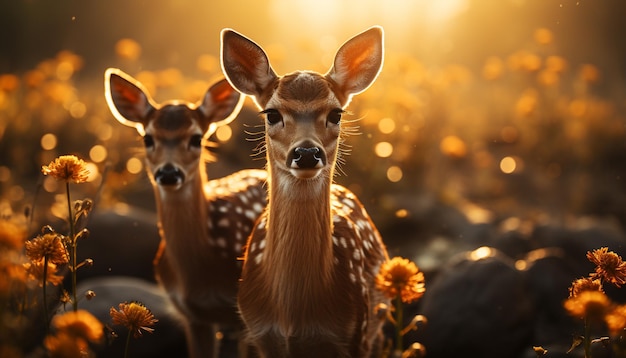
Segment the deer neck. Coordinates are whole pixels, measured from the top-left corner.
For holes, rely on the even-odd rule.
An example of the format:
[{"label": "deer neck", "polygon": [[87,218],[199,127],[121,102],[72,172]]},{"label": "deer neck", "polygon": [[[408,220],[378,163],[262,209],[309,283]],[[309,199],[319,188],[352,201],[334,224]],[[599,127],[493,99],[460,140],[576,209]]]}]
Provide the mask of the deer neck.
[{"label": "deer neck", "polygon": [[[271,280],[270,284],[279,301],[288,302],[312,300],[329,290],[333,260],[331,206],[330,201],[331,180],[321,176],[311,180],[299,180],[286,173],[277,173],[271,169],[271,179],[269,189],[269,206],[265,254],[267,258],[264,262],[272,263],[265,267],[271,271],[268,276]],[[298,292],[303,297],[284,297]],[[271,270],[288,266],[288,270]]]},{"label": "deer neck", "polygon": [[183,186],[175,191],[163,189],[159,184],[154,186],[161,236],[166,242],[166,251],[170,256],[190,258],[199,256],[197,254],[191,255],[189,253],[203,252],[207,254],[212,251],[205,248],[210,244],[209,232],[207,224],[207,208],[202,181],[200,175],[189,176]]}]

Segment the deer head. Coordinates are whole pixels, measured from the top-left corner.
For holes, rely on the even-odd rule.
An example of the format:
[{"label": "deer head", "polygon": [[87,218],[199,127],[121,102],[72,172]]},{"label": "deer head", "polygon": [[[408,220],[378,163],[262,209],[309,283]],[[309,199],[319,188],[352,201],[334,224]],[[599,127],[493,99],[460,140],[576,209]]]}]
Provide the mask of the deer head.
[{"label": "deer head", "polygon": [[278,173],[288,174],[297,179],[313,179],[319,177],[327,178],[332,177],[340,139],[342,114],[353,96],[367,89],[377,77],[382,67],[383,55],[383,32],[381,27],[373,27],[344,43],[337,52],[332,66],[325,75],[309,71],[299,71],[279,77],[272,67],[264,50],[251,40],[230,29],[222,30],[222,66],[228,80],[237,90],[252,97],[266,119],[266,146],[269,166]]},{"label": "deer head", "polygon": [[166,190],[178,190],[193,176],[197,174],[203,146],[203,140],[211,135],[219,126],[230,123],[240,111],[244,99],[224,78],[211,86],[201,101],[195,103],[179,100],[171,100],[158,105],[141,83],[119,69],[110,68],[105,73],[105,95],[108,106],[115,117],[120,123],[135,128],[143,138],[146,151],[147,170],[153,183]]}]

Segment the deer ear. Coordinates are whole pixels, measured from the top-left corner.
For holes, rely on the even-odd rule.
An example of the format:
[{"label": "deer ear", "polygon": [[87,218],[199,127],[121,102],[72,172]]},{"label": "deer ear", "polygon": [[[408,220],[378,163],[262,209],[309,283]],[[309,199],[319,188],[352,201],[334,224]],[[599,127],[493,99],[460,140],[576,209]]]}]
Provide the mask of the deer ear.
[{"label": "deer ear", "polygon": [[224,29],[221,33],[221,63],[224,74],[231,84],[239,91],[243,93],[254,97],[257,101],[262,94],[277,77],[269,62],[268,57],[261,47],[249,39],[231,29]]},{"label": "deer ear", "polygon": [[383,58],[383,30],[380,26],[375,26],[355,36],[343,44],[336,53],[333,65],[326,75],[326,77],[337,85],[340,92],[349,100],[354,95],[362,92],[368,88],[374,81],[382,68]]},{"label": "deer ear", "polygon": [[146,123],[148,114],[156,108],[147,91],[141,83],[119,69],[110,68],[105,71],[105,95],[106,101],[110,110],[116,119],[121,123],[128,126],[136,128],[141,135],[144,135],[144,126]]},{"label": "deer ear", "polygon": [[238,91],[234,89],[226,79],[222,79],[211,86],[206,93],[202,101],[197,108],[202,114],[202,117],[207,120],[206,126],[213,124],[217,127],[229,123],[236,118],[242,107],[244,98]]}]

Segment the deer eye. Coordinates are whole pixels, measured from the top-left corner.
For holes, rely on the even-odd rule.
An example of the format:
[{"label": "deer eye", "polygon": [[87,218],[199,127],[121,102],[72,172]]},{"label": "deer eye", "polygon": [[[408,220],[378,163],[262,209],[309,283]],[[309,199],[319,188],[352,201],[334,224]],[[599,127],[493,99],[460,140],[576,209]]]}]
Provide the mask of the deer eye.
[{"label": "deer eye", "polygon": [[267,109],[261,112],[261,113],[265,115],[267,122],[271,125],[273,125],[283,121],[283,118],[279,111],[275,109]]},{"label": "deer eye", "polygon": [[146,148],[150,148],[154,146],[154,138],[151,136],[153,135],[146,134],[143,138],[144,144]]},{"label": "deer eye", "polygon": [[201,146],[203,136],[198,134],[194,135],[192,135],[189,141],[189,147],[191,147],[200,148]]},{"label": "deer eye", "polygon": [[340,121],[343,113],[343,110],[339,109],[335,109],[330,111],[327,117],[327,122],[329,122],[336,125],[337,123],[338,125]]}]

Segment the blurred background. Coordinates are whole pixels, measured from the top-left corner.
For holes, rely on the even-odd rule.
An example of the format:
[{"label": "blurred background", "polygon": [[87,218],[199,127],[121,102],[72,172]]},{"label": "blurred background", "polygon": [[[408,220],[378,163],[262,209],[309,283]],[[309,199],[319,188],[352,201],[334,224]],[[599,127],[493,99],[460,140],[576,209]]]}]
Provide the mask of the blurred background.
[{"label": "blurred background", "polygon": [[[530,250],[547,246],[537,238],[537,227],[554,227],[575,232],[593,227],[616,234],[619,252],[626,218],[626,41],[626,2],[618,0],[311,0],[232,1],[71,0],[65,1],[7,0],[0,2],[0,215],[9,216],[29,211],[34,217],[33,229],[63,214],[64,188],[40,174],[40,167],[62,154],[75,154],[89,162],[93,174],[88,184],[77,185],[75,197],[97,198],[96,212],[120,215],[100,236],[116,237],[118,231],[128,233],[144,221],[149,229],[155,220],[153,191],[143,169],[141,140],[133,129],[118,124],[105,105],[102,76],[107,67],[118,67],[143,82],[157,102],[175,98],[197,101],[221,72],[219,64],[219,31],[226,26],[239,31],[265,48],[277,73],[284,74],[301,68],[326,72],[338,47],[347,39],[375,24],[385,29],[385,63],[381,75],[370,89],[354,98],[349,110],[361,134],[345,139],[349,150],[335,180],[358,194],[387,242],[391,254],[413,258],[432,278],[453,255],[485,245],[498,248],[514,259],[523,258]],[[249,99],[238,120],[212,135],[217,162],[209,164],[209,177],[220,177],[241,168],[263,168],[264,156],[254,156],[261,119]],[[604,242],[595,235],[584,248]]]},{"label": "blurred background", "polygon": [[[92,163],[92,185],[80,187],[89,196],[99,195],[100,208],[123,204],[152,208],[151,189],[142,167],[140,137],[131,129],[118,124],[105,106],[102,75],[107,67],[118,67],[142,81],[157,102],[175,98],[197,101],[220,74],[219,60],[219,31],[228,26],[250,37],[267,50],[276,71],[281,74],[300,69],[327,71],[337,48],[351,36],[375,24],[384,26],[386,51],[383,73],[369,90],[355,98],[350,109],[361,134],[346,139],[351,149],[336,180],[360,196],[388,241],[424,241],[429,237],[420,226],[435,202],[457,208],[472,222],[498,222],[513,216],[525,220],[565,220],[572,216],[599,216],[624,224],[626,219],[624,202],[626,74],[625,3],[613,0],[575,1],[538,0],[292,1],[287,0],[210,2],[206,1],[61,1],[3,1],[0,13],[0,206],[5,213],[45,204],[59,189],[53,179],[42,179],[39,168],[57,156],[72,153]],[[213,178],[241,168],[264,166],[264,157],[252,155],[258,143],[250,140],[257,124],[256,109],[249,99],[240,119],[211,138],[217,143],[218,162],[208,167]]]}]

